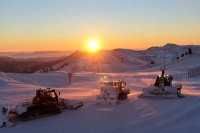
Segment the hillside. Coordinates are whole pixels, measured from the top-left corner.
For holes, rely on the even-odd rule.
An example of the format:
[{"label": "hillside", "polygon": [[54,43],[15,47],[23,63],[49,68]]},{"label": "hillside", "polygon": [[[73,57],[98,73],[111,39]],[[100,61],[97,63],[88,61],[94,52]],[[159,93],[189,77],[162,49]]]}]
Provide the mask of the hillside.
[{"label": "hillside", "polygon": [[[53,87],[56,90],[61,92],[61,97],[68,99],[77,99],[84,102],[84,106],[78,110],[65,110],[60,114],[43,118],[30,121],[24,121],[13,119],[9,120],[15,123],[15,126],[10,128],[1,128],[0,132],[7,133],[14,133],[18,132],[23,133],[33,133],[41,131],[51,133],[57,132],[60,133],[64,132],[75,133],[86,133],[90,132],[101,133],[128,133],[132,132],[143,133],[174,133],[178,132],[185,133],[196,133],[200,132],[199,123],[200,117],[199,113],[200,105],[200,78],[199,76],[187,79],[185,75],[185,65],[187,60],[182,60],[178,63],[176,63],[167,68],[167,74],[172,74],[174,78],[174,82],[178,82],[183,84],[182,94],[183,94],[185,98],[177,99],[162,99],[138,98],[138,96],[141,92],[142,88],[148,86],[154,82],[157,74],[160,74],[158,67],[137,71],[130,71],[123,73],[94,73],[88,72],[74,73],[71,84],[68,83],[67,73],[65,71],[59,72],[54,72],[43,74],[44,73],[22,74],[0,73],[0,101],[1,105],[9,105],[18,101],[32,98],[35,94],[35,90],[39,88]],[[95,103],[96,95],[99,94],[100,82],[105,76],[110,80],[124,80],[127,84],[126,88],[130,88],[131,93],[128,97],[128,99],[115,106],[111,105],[100,105]],[[73,54],[70,58],[76,59],[88,55],[85,53],[81,53],[77,54]],[[198,64],[200,58],[192,58],[188,67]],[[123,55],[123,50],[119,52]],[[129,55],[133,55],[131,51]]]},{"label": "hillside", "polygon": [[0,52],[0,56],[15,58],[19,59],[20,58],[24,59],[25,58],[35,58],[44,57],[42,58],[46,57],[49,58],[58,57],[67,56],[74,52],[75,51],[36,51],[34,52]]},{"label": "hillside", "polygon": [[[152,47],[146,50],[137,51],[128,49],[124,49],[104,50],[98,52],[100,53],[93,53],[83,52],[77,51],[67,57],[63,62],[53,66],[55,70],[63,71],[86,72],[98,72],[98,71],[103,73],[106,72],[122,72],[140,70],[157,66],[163,66],[164,60],[164,52],[163,47],[165,50],[165,60],[166,64],[170,64],[184,59],[185,58],[190,58],[190,57],[199,55],[200,47],[200,46],[196,45],[190,45],[184,46],[173,44],[166,44],[165,46],[161,47]],[[189,48],[191,48],[193,53],[190,55],[187,53]],[[183,55],[184,53],[184,57],[180,57]]]},{"label": "hillside", "polygon": [[50,58],[52,59],[46,58],[37,58],[19,59],[7,57],[0,57],[0,71],[8,73],[32,73],[37,71],[43,68],[50,67],[53,65],[58,64],[60,62],[62,62],[64,57],[56,58]]},{"label": "hillside", "polygon": [[104,50],[97,52],[99,53],[79,52],[80,51],[75,52],[67,57],[63,62],[56,65],[53,67],[57,70],[64,71],[87,72],[97,72],[99,69],[99,72],[122,72],[147,68],[156,66],[150,63],[154,61],[154,59],[150,57],[139,51],[137,51],[126,49],[115,49],[113,50]]},{"label": "hillside", "polygon": [[[23,53],[13,54],[17,57],[13,58],[7,57],[0,57],[0,71],[6,72],[17,73],[25,73],[42,72],[46,73],[52,71],[63,71],[70,72],[68,71],[77,72],[98,72],[103,73],[124,72],[140,70],[151,68],[157,66],[161,68],[164,63],[164,52],[165,54],[165,59],[166,65],[168,65],[179,62],[182,60],[197,56],[200,54],[200,45],[188,45],[184,46],[173,44],[167,44],[162,47],[152,47],[145,50],[139,50],[139,51],[128,49],[101,50],[97,53],[93,53],[80,51],[76,51],[70,54],[69,51],[65,54],[68,56],[63,56],[57,57],[57,55],[65,55],[64,51],[59,53],[53,51],[49,52],[43,52]],[[187,54],[190,47],[192,51],[192,55]],[[24,58],[30,56],[35,58]],[[53,57],[46,57],[47,55]],[[22,58],[16,58],[20,56]]]},{"label": "hillside", "polygon": [[145,54],[154,58],[158,60],[156,62],[159,64],[163,64],[164,55],[164,51],[165,49],[165,53],[166,63],[170,63],[169,62],[177,60],[177,56],[180,59],[183,52],[185,56],[185,52],[189,53],[188,52],[188,49],[191,48],[192,50],[193,55],[197,55],[200,54],[200,45],[180,45],[168,43],[169,44],[167,44],[162,47],[153,47],[146,49],[148,50],[143,50],[141,51],[145,53]]}]

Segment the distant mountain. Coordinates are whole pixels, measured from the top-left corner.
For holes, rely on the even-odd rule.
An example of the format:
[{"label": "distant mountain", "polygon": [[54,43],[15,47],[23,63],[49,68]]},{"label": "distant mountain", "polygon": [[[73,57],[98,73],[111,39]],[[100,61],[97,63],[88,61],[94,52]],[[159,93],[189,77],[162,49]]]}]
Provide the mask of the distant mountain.
[{"label": "distant mountain", "polygon": [[61,62],[62,62],[65,57],[56,58],[52,59],[46,58],[31,58],[23,59],[19,58],[19,59],[7,57],[0,57],[0,71],[8,73],[33,73],[43,68],[50,67]]},{"label": "distant mountain", "polygon": [[196,54],[200,51],[200,45],[180,45],[168,43],[166,45],[159,47],[151,47],[146,50],[142,50],[142,51],[147,53],[151,53],[154,52],[152,53],[163,52],[165,48],[166,52],[173,53],[181,53],[185,51],[188,51],[188,48],[192,48],[193,53]]},{"label": "distant mountain", "polygon": [[135,51],[137,50],[123,49],[105,50],[99,51],[99,54],[84,52],[77,51],[68,56],[64,61],[52,67],[56,70],[63,71],[69,71],[82,72],[80,71],[89,72],[97,72],[99,68],[99,72],[122,72],[140,70],[147,68],[154,67],[159,65],[163,66],[164,56],[164,48],[165,50],[165,57],[166,63],[169,63],[177,60],[177,56],[179,58],[181,58],[182,53],[187,54],[189,48],[191,48],[193,52],[193,55],[198,54],[200,50],[200,46],[198,45],[194,45],[180,46],[182,45],[172,44],[168,43],[162,47],[152,47],[145,50]]},{"label": "distant mountain", "polygon": [[0,52],[0,56],[5,56],[13,58],[31,58],[46,57],[56,57],[67,56],[74,52],[75,51],[37,51],[35,52]]},{"label": "distant mountain", "polygon": [[[0,71],[6,72],[17,73],[24,73],[43,72],[45,73],[51,71],[65,71],[70,72],[68,71],[79,72],[98,72],[98,71],[102,73],[107,72],[124,72],[140,70],[157,66],[163,65],[164,59],[164,53],[165,57],[166,64],[170,63],[175,61],[185,59],[181,56],[189,57],[188,53],[188,49],[191,48],[193,55],[200,54],[200,45],[189,45],[183,46],[169,43],[161,47],[152,47],[145,50],[135,51],[137,50],[124,49],[102,50],[97,53],[93,53],[87,52],[76,51],[70,54],[69,53],[60,52],[60,53],[52,51],[46,52],[40,52],[15,54],[15,57],[27,57],[31,56],[31,58],[20,58],[0,57]],[[62,56],[66,54],[68,56]],[[48,55],[51,57],[46,57]],[[57,56],[58,55],[63,55],[61,56]]]},{"label": "distant mountain", "polygon": [[155,61],[150,57],[139,51],[137,51],[126,49],[116,49],[112,50],[103,50],[96,53],[83,52],[77,51],[70,55],[62,62],[52,67],[56,70],[64,71],[68,71],[81,72],[81,71],[88,72],[97,72],[99,69],[99,72],[123,72],[147,68],[155,66],[155,64],[151,63]]},{"label": "distant mountain", "polygon": [[156,58],[156,63],[158,64],[162,64],[163,62],[164,56],[164,52],[165,50],[165,54],[166,62],[169,62],[177,60],[177,58],[181,58],[181,55],[184,54],[184,55],[187,54],[189,48],[191,48],[193,53],[193,55],[195,55],[200,54],[200,45],[180,45],[168,43],[166,45],[159,47],[151,47],[146,50],[144,50],[140,51],[144,53],[148,56],[150,56],[154,58],[155,60]]}]

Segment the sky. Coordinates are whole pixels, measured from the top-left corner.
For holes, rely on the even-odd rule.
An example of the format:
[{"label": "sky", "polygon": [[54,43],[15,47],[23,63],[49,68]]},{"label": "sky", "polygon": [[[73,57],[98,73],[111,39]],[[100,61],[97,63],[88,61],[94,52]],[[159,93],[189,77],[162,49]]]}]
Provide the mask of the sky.
[{"label": "sky", "polygon": [[89,40],[94,39],[98,40],[102,49],[124,48],[135,49],[144,49],[153,46],[162,46],[168,43],[174,43],[183,45],[190,44],[200,44],[200,0],[0,0],[0,51],[39,51],[43,50],[46,51],[51,50],[55,51],[60,50],[82,50],[86,49],[86,45]]}]

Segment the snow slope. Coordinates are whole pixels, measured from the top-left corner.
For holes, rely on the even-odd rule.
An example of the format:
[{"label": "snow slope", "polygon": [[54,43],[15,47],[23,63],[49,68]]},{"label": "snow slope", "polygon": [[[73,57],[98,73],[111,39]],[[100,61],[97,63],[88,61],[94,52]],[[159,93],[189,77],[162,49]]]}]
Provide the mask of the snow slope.
[{"label": "snow slope", "polygon": [[[169,43],[161,47],[152,47],[146,50],[140,50],[138,51],[127,49],[102,50],[97,53],[94,53],[77,51],[66,57],[64,61],[60,63],[53,66],[54,70],[63,71],[70,72],[68,71],[79,72],[97,72],[99,69],[99,72],[103,73],[107,73],[128,72],[137,70],[141,70],[154,67],[156,66],[163,65],[164,56],[165,54],[165,60],[166,64],[170,64],[176,62],[180,62],[185,59],[188,58],[199,55],[200,47],[199,45],[191,45],[183,46]],[[187,52],[188,52],[189,47],[190,49],[191,47],[193,55],[188,55],[188,54],[181,58],[181,54]],[[179,59],[176,58],[178,57]]]},{"label": "snow slope", "polygon": [[[89,67],[90,63],[94,58],[84,53],[79,53],[71,56],[69,61],[76,63],[83,63],[83,66],[88,65],[83,69],[81,67],[82,72],[74,73],[71,84],[68,83],[67,74],[68,68],[64,67],[61,71],[51,72],[44,74],[37,73],[31,74],[22,74],[0,73],[0,102],[2,105],[6,105],[33,97],[35,93],[35,90],[39,88],[52,87],[61,92],[61,96],[64,98],[73,99],[78,99],[84,102],[84,106],[77,110],[65,110],[60,114],[27,122],[11,119],[11,121],[15,122],[15,126],[11,128],[0,128],[0,133],[34,133],[36,132],[61,133],[130,133],[134,132],[139,133],[175,133],[179,132],[184,133],[196,133],[200,132],[200,76],[190,78],[186,78],[186,70],[200,65],[200,60],[199,55],[185,57],[178,61],[172,61],[166,66],[166,74],[172,74],[174,78],[174,82],[180,82],[183,84],[183,88],[182,92],[185,98],[179,99],[160,99],[138,98],[138,96],[141,92],[142,88],[148,86],[154,82],[157,74],[160,74],[160,66],[153,67],[146,64],[151,59],[152,55],[147,56],[147,53],[143,52],[139,52],[120,49],[111,54],[110,51],[103,54],[105,56],[100,58],[100,62],[108,63],[110,61],[114,62],[112,70],[113,69],[118,72],[110,72],[108,67],[100,66],[100,70],[104,70],[104,73],[86,72],[87,69],[91,70],[96,68]],[[123,101],[118,106],[106,105],[99,105],[95,104],[96,95],[99,94],[100,82],[105,79],[110,80],[123,80],[127,82],[127,86],[132,91],[127,100]],[[123,65],[116,64],[122,61],[123,56]],[[167,56],[167,60],[171,60],[171,56]],[[119,72],[123,69],[126,69],[126,72]],[[154,59],[159,61],[161,57]],[[128,70],[129,65],[134,67],[129,69]],[[76,62],[77,56],[79,60]],[[137,61],[137,65],[133,63]],[[134,69],[137,68],[138,63],[138,70]],[[119,67],[115,69],[115,66]]]},{"label": "snow slope", "polygon": [[151,64],[152,61],[155,61],[150,57],[141,52],[127,49],[115,49],[113,50],[103,50],[96,53],[83,52],[77,51],[67,57],[63,62],[58,64],[54,66],[53,65],[54,69],[61,71],[65,71],[70,72],[68,71],[83,72],[97,72],[99,68],[99,72],[107,73],[118,72],[124,72],[137,70],[151,67],[156,66]]},{"label": "snow slope", "polygon": [[[0,73],[0,100],[1,104],[8,105],[13,102],[26,99],[34,96],[35,90],[40,87],[53,87],[60,91],[62,97],[72,99],[78,99],[84,101],[84,106],[78,110],[64,110],[61,114],[31,121],[25,122],[17,120],[12,120],[17,124],[11,128],[1,128],[0,132],[5,133],[28,133],[42,132],[55,133],[53,132],[62,133],[108,133],[133,133],[131,132],[144,133],[148,132],[155,133],[175,133],[179,132],[184,133],[195,133],[200,132],[200,122],[199,124],[200,116],[200,77],[196,77],[189,79],[185,79],[185,70],[183,66],[186,63],[183,61],[178,63],[173,64],[167,68],[167,73],[172,74],[177,82],[182,82],[183,86],[183,93],[186,98],[178,99],[149,99],[147,98],[141,99],[136,96],[141,93],[141,89],[145,86],[147,86],[153,82],[157,74],[160,74],[158,67],[141,71],[118,73],[99,73],[99,74],[88,72],[76,73],[73,78],[73,83],[68,85],[67,81],[66,72],[53,72],[45,74],[8,74]],[[128,100],[122,101],[120,105],[115,106],[109,105],[95,105],[95,98],[99,91],[99,82],[106,77],[110,80],[115,79],[125,80],[127,83],[127,87],[131,89],[131,93],[129,96]],[[200,62],[195,58],[190,62],[191,66],[194,62]]]},{"label": "snow slope", "polygon": [[[193,54],[191,55],[199,55],[200,49],[200,45],[180,45],[168,43],[167,44],[161,47],[152,47],[146,50],[142,50],[141,52],[145,53],[147,55],[155,58],[156,60],[154,61],[158,64],[163,64],[164,55],[164,51],[165,51],[165,55],[166,63],[170,63],[172,61],[178,61],[177,58],[178,56],[179,60],[182,60],[181,55],[183,53],[188,52],[188,49],[191,48]],[[188,56],[190,55],[185,55]]]}]

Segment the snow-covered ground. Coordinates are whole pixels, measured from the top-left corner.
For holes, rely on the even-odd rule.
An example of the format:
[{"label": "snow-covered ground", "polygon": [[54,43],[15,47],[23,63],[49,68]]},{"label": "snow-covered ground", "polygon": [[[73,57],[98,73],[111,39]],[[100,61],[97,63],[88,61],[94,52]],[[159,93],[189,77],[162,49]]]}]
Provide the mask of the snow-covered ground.
[{"label": "snow-covered ground", "polygon": [[[49,87],[54,88],[61,93],[61,97],[69,99],[77,99],[84,102],[84,106],[77,110],[65,110],[60,114],[43,118],[25,122],[19,120],[11,119],[15,124],[15,126],[10,128],[0,128],[0,133],[33,133],[37,132],[60,133],[130,133],[134,132],[137,133],[175,133],[179,132],[184,133],[196,133],[200,132],[200,76],[187,79],[186,70],[200,65],[200,56],[197,54],[199,46],[195,46],[196,54],[192,55],[188,55],[178,60],[174,59],[178,53],[174,52],[180,47],[178,46],[170,44],[166,46],[166,73],[173,75],[174,79],[174,82],[181,82],[183,85],[182,94],[186,97],[181,99],[160,99],[138,98],[138,96],[141,92],[142,88],[154,83],[156,77],[160,72],[161,66],[153,65],[148,65],[152,58],[157,64],[163,64],[163,52],[161,47],[148,49],[148,50],[144,52],[119,49],[114,51],[104,52],[99,64],[100,72],[110,72],[108,73],[95,73],[96,67],[94,63],[92,63],[93,58],[83,53],[76,52],[69,57],[72,64],[64,66],[60,71],[43,74],[37,72],[32,74],[0,73],[0,104],[7,106],[14,103],[34,97],[36,89]],[[110,80],[124,80],[127,84],[127,88],[130,88],[131,93],[128,97],[128,99],[115,106],[111,105],[99,105],[95,104],[96,95],[99,94],[100,82],[105,79]],[[68,82],[68,77],[67,73],[74,64],[78,64],[82,66],[79,72],[74,74],[70,85]],[[188,49],[189,46],[179,50],[178,54]],[[177,48],[169,54],[171,47]],[[64,64],[57,64],[57,67]]]},{"label": "snow-covered ground", "polygon": [[[84,72],[95,72],[100,71],[98,72],[108,73],[113,72],[111,73],[127,72],[146,69],[157,66],[163,65],[164,56],[165,54],[165,60],[166,64],[172,64],[177,63],[192,57],[195,56],[199,56],[200,54],[200,46],[198,45],[187,45],[185,46],[173,44],[167,44],[161,47],[152,47],[148,49],[144,50],[137,50],[139,51],[128,49],[120,49],[106,50],[102,50],[96,53],[92,53],[84,51],[76,51],[68,56],[61,62],[52,66],[55,70],[63,71]],[[189,54],[189,49],[190,47],[193,54]]]},{"label": "snow-covered ground", "polygon": [[[196,133],[200,132],[200,77],[197,77],[186,79],[185,70],[186,59],[184,61],[170,65],[166,72],[173,75],[176,82],[181,82],[183,85],[183,90],[182,92],[185,98],[179,99],[160,99],[138,98],[138,96],[141,92],[142,88],[154,82],[157,74],[160,74],[159,67],[132,72],[118,73],[99,73],[99,74],[88,72],[76,73],[73,78],[71,84],[68,83],[67,74],[65,71],[61,72],[52,72],[45,74],[10,74],[0,73],[0,103],[4,105],[8,105],[11,103],[30,98],[35,95],[35,90],[41,87],[52,87],[61,92],[61,96],[64,98],[73,99],[78,99],[84,102],[84,106],[77,110],[64,110],[61,114],[25,122],[24,121],[14,120],[16,126],[9,128],[0,128],[0,133],[36,133],[34,132],[62,133],[133,133],[131,132],[142,133],[148,132],[155,133],[175,133],[179,132],[184,133]],[[127,87],[131,89],[131,93],[128,97],[128,99],[115,106],[111,105],[96,105],[95,100],[96,96],[99,92],[99,82],[106,78],[109,80],[123,80],[127,82]],[[199,59],[193,59],[194,61],[188,61],[188,67],[194,64],[198,65]]]}]

